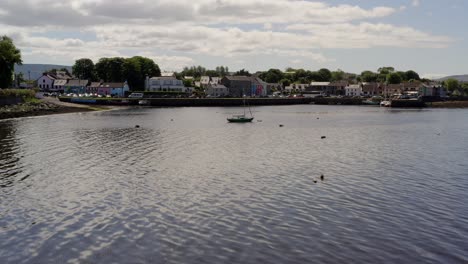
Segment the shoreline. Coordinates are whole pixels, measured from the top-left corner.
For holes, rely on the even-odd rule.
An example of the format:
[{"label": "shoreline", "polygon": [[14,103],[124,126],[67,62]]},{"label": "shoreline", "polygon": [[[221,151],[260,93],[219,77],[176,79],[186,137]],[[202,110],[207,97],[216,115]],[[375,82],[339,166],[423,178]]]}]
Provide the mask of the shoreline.
[{"label": "shoreline", "polygon": [[[54,98],[42,98],[39,102],[29,103],[25,103],[14,105],[0,107],[0,120],[15,118],[41,116],[59,114],[77,113],[81,112],[104,111],[122,108],[120,106],[112,105],[101,105],[77,103],[64,102]],[[458,108],[468,108],[468,101],[442,101],[440,102],[425,103],[427,108],[451,109]],[[149,107],[163,107],[167,106],[174,107],[187,107],[187,105],[166,105],[162,104],[157,106],[154,105]],[[125,107],[132,107],[129,105]],[[224,106],[230,106],[229,104]]]},{"label": "shoreline", "polygon": [[5,106],[0,106],[0,120],[25,117],[43,116],[57,114],[63,114],[83,112],[102,111],[115,109],[115,107],[94,105],[86,105],[69,103],[65,103],[53,98],[44,98],[37,102],[30,102],[13,105]]}]

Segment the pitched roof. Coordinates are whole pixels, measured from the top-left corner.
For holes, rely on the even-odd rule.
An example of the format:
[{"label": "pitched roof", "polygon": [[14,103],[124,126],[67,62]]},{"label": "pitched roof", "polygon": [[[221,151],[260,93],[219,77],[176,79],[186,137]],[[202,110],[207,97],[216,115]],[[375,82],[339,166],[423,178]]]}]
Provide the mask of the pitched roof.
[{"label": "pitched roof", "polygon": [[331,83],[329,82],[311,82],[311,85],[314,86],[327,86]]},{"label": "pitched roof", "polygon": [[100,87],[101,83],[102,82],[90,82],[92,83],[88,86],[91,87]]},{"label": "pitched roof", "polygon": [[251,77],[245,76],[228,76],[224,77],[231,81],[251,81]]},{"label": "pitched roof", "polygon": [[87,85],[89,81],[88,80],[84,80],[70,79],[66,85],[69,86],[85,86]]},{"label": "pitched roof", "polygon": [[54,83],[55,86],[61,86],[66,85],[66,84],[68,80],[64,79],[58,79],[60,80],[55,80]]},{"label": "pitched roof", "polygon": [[161,76],[159,77],[153,77],[149,79],[151,80],[176,80],[177,78],[173,76]]},{"label": "pitched roof", "polygon": [[103,83],[98,87],[105,88],[123,88],[125,84],[123,83]]}]

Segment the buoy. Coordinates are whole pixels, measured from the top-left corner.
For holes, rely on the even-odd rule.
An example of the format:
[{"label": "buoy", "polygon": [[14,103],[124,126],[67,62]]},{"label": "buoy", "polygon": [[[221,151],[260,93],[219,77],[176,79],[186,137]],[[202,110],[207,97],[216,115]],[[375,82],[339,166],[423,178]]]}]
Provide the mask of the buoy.
[{"label": "buoy", "polygon": [[283,124],[280,124],[279,127],[283,127]]},{"label": "buoy", "polygon": [[173,119],[170,120],[173,121]]},{"label": "buoy", "polygon": [[320,178],[323,182],[324,179],[324,177],[323,173],[320,177]]},{"label": "buoy", "polygon": [[317,180],[312,181],[315,183],[317,183]]},{"label": "buoy", "polygon": [[136,124],[135,128],[139,128],[141,126],[137,125]]},{"label": "buoy", "polygon": [[327,136],[322,136],[321,139],[325,139],[326,137]]},{"label": "buoy", "polygon": [[319,117],[316,118],[319,119]]}]

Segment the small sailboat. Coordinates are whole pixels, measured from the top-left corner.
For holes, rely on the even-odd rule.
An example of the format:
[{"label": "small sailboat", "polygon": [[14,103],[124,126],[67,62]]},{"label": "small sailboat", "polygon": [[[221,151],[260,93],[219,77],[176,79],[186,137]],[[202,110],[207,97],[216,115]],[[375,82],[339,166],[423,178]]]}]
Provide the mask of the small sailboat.
[{"label": "small sailboat", "polygon": [[246,109],[245,98],[244,96],[243,103],[243,114],[240,114],[234,115],[231,117],[227,118],[227,121],[233,123],[241,123],[252,122],[252,121],[254,118],[251,111],[250,106],[248,107],[249,109],[250,116],[249,118],[246,114]]}]

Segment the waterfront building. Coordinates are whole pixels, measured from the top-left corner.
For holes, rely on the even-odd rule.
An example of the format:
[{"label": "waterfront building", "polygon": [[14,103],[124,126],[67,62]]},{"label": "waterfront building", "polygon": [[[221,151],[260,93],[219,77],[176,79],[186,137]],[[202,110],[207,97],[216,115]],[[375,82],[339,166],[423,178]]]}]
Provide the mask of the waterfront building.
[{"label": "waterfront building", "polygon": [[201,76],[200,81],[200,87],[203,88],[207,88],[207,87],[210,83],[210,77],[208,76]]},{"label": "waterfront building", "polygon": [[310,89],[310,85],[308,84],[301,84],[294,83],[290,85],[285,87],[285,91],[288,93],[302,93]]},{"label": "waterfront building", "polygon": [[420,85],[419,90],[419,94],[420,96],[431,97],[443,97],[447,96],[446,90],[445,89],[441,84],[437,83],[433,83],[425,84],[424,83]]},{"label": "waterfront building", "polygon": [[243,95],[250,96],[252,95],[252,88],[251,90],[252,81],[250,77],[246,76],[226,76],[221,79],[221,84],[225,86],[229,89],[229,95],[233,96],[234,97],[243,97]]},{"label": "waterfront building", "polygon": [[307,90],[309,92],[321,92],[321,94],[332,95],[344,95],[345,93],[345,87],[349,86],[348,85],[348,82],[344,81],[336,81],[334,82],[311,82],[311,83]]},{"label": "waterfront building", "polygon": [[401,84],[389,84],[385,85],[384,89],[383,90],[383,96],[386,97],[391,97],[395,95],[400,95],[404,91],[404,87],[403,84],[399,83]]},{"label": "waterfront building", "polygon": [[129,92],[130,90],[128,85],[127,82],[123,83],[119,82],[115,83],[102,83],[97,90],[97,93],[101,95],[109,95],[113,96],[124,97],[126,92]]},{"label": "waterfront building", "polygon": [[348,96],[361,96],[362,94],[362,86],[359,84],[353,84],[345,87],[345,95]]},{"label": "waterfront building", "polygon": [[205,92],[207,96],[216,97],[225,96],[229,94],[229,89],[225,86],[221,84],[215,84],[212,83],[208,84],[206,89]]},{"label": "waterfront building", "polygon": [[362,95],[367,96],[375,96],[382,95],[383,93],[383,85],[379,83],[375,82],[363,82],[362,84],[361,82],[362,91]]},{"label": "waterfront building", "polygon": [[64,88],[68,81],[67,79],[56,79],[53,84],[53,89],[50,90],[52,91],[64,91]]},{"label": "waterfront building", "polygon": [[66,93],[84,93],[86,92],[86,88],[90,82],[87,80],[71,79],[63,86],[65,94]]},{"label": "waterfront building", "polygon": [[182,80],[179,80],[174,77],[170,76],[162,76],[160,77],[156,77],[148,78],[146,81],[146,89],[147,91],[156,92],[186,92],[186,90]]},{"label": "waterfront building", "polygon": [[220,82],[222,78],[218,77],[211,77],[210,80],[211,78],[210,83],[213,84],[220,84]]},{"label": "waterfront building", "polygon": [[44,74],[36,80],[38,88],[43,91],[48,91],[51,89],[53,89],[53,86],[54,82],[56,79],[53,75],[49,74]]},{"label": "waterfront building", "polygon": [[86,89],[87,93],[98,93],[98,90],[101,85],[101,82],[91,82],[91,83]]}]

